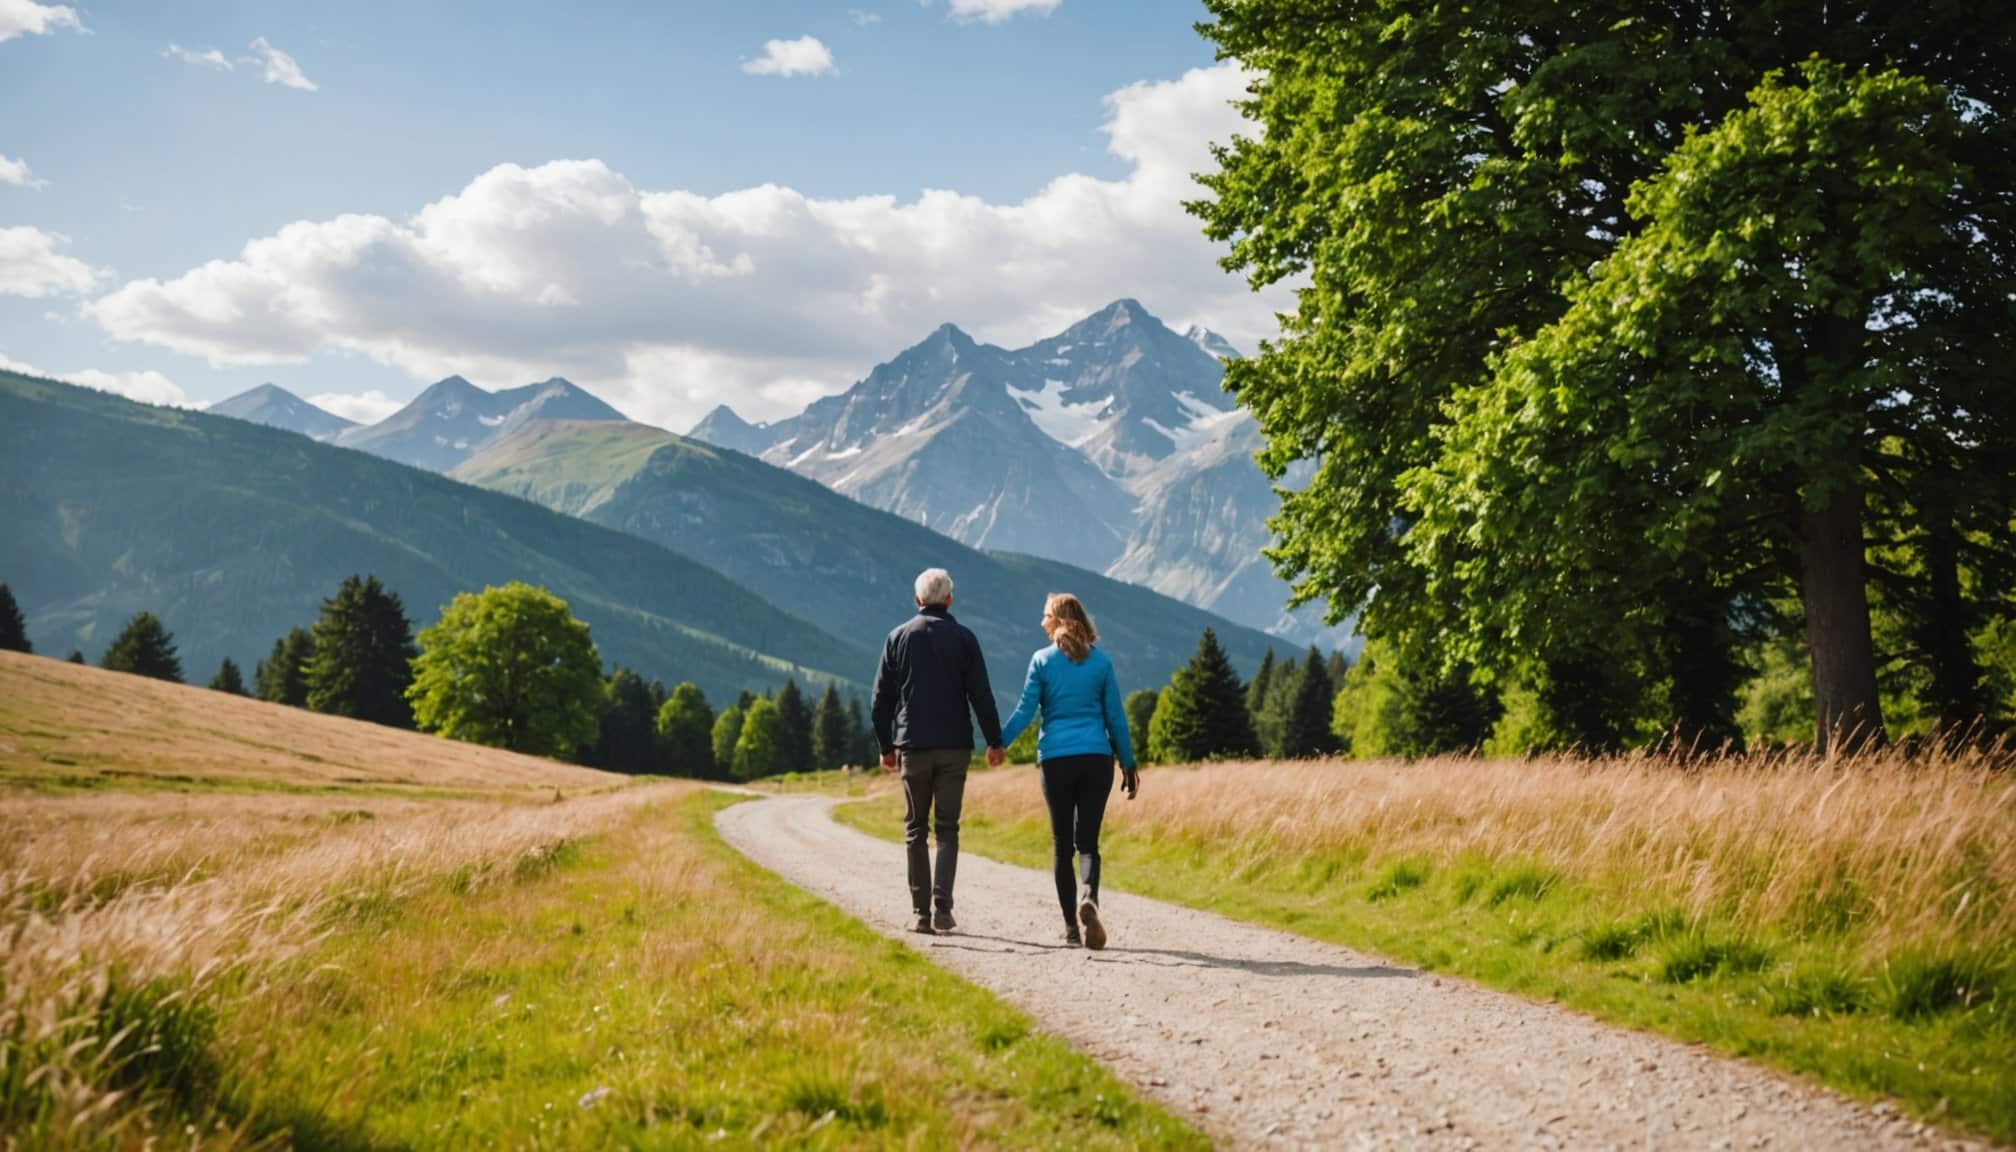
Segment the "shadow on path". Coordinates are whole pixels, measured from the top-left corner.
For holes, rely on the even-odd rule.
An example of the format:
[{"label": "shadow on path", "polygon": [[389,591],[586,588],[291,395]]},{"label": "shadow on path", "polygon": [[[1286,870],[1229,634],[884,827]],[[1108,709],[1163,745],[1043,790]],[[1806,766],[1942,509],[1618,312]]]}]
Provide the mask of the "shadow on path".
[{"label": "shadow on path", "polygon": [[[1315,964],[1293,961],[1248,960],[1184,950],[1137,948],[1111,948],[1094,953],[1059,941],[1040,942],[961,931],[930,938],[929,947],[988,952],[1085,952],[1088,960],[1096,963],[1166,967],[1195,967],[1238,970],[1259,976],[1280,977],[1331,977],[1360,979],[1415,978],[1419,973],[1415,969],[1385,965],[1363,966]],[[1000,948],[958,943],[961,939],[1008,946]]]}]

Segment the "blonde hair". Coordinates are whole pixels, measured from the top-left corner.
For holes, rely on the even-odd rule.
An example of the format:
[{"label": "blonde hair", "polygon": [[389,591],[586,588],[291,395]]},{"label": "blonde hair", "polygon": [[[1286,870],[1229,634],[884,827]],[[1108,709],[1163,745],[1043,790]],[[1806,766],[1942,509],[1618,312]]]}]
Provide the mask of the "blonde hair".
[{"label": "blonde hair", "polygon": [[1045,607],[1046,621],[1045,626],[1047,635],[1073,663],[1084,662],[1097,636],[1092,620],[1077,597],[1067,593],[1053,593],[1048,597]]}]

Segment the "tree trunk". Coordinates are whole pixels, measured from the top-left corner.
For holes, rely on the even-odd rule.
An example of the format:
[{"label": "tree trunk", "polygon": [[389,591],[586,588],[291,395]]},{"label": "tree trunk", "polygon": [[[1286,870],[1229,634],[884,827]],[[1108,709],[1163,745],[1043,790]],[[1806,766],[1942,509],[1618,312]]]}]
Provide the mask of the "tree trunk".
[{"label": "tree trunk", "polygon": [[1816,749],[1823,754],[1853,751],[1882,744],[1885,734],[1875,677],[1875,663],[1864,567],[1863,494],[1859,480],[1852,479],[1820,509],[1806,508],[1802,514],[1802,593],[1816,707]]},{"label": "tree trunk", "polygon": [[1981,689],[1982,670],[1973,653],[1971,639],[1974,620],[1961,585],[1959,566],[1960,541],[1949,516],[1929,525],[1924,554],[1927,606],[1916,638],[1929,667],[1931,683],[1927,694],[1939,713],[1939,724],[1948,738],[1961,734],[1980,721],[1985,710]]}]

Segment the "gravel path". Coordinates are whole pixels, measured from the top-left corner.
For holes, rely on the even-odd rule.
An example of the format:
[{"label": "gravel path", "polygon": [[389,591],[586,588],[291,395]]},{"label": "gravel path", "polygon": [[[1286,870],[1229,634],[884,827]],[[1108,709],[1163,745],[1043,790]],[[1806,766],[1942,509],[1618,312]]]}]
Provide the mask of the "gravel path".
[{"label": "gravel path", "polygon": [[902,849],[833,823],[830,798],[786,797],[731,806],[716,817],[724,838],[752,859],[1012,1002],[1229,1146],[1369,1149],[1600,1148],[1720,1149],[1979,1148],[1900,1118],[1887,1104],[1868,1108],[1682,1044],[1599,1024],[1564,1010],[1395,966],[1333,946],[1122,893],[1108,893],[1102,910],[1113,940],[1104,953],[1065,949],[1049,876],[964,854],[956,892],[959,933],[935,938],[910,934]]}]

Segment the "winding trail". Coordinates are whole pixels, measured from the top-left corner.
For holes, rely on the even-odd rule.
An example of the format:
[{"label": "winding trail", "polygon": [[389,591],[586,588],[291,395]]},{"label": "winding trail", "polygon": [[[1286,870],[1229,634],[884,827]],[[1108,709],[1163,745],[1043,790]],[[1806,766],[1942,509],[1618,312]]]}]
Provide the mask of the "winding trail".
[{"label": "winding trail", "polygon": [[1901,1118],[1888,1105],[1866,1107],[1691,1046],[1604,1025],[1561,1009],[1384,963],[1345,949],[1122,893],[1108,893],[1102,909],[1113,941],[1101,954],[1066,948],[1049,876],[965,854],[958,874],[956,935],[910,935],[902,849],[832,822],[828,797],[782,797],[731,806],[715,818],[724,838],[755,861],[1019,1006],[1040,1022],[1230,1146],[1263,1148],[1426,1149],[1823,1149],[1984,1148]]}]

